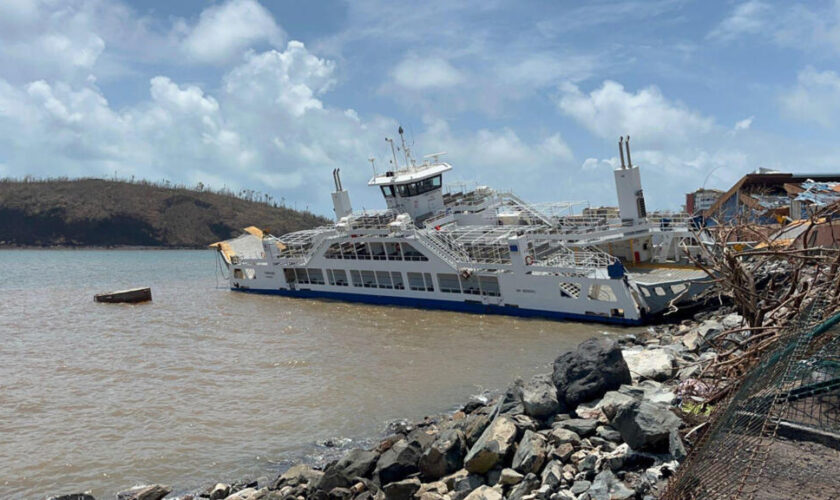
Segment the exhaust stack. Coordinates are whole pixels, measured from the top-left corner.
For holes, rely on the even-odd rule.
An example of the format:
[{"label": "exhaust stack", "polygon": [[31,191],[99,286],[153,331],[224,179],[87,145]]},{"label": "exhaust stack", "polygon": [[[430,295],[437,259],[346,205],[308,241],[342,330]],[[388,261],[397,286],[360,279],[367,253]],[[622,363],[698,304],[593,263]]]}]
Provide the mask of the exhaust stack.
[{"label": "exhaust stack", "polygon": [[352,208],[348,192],[343,189],[340,177],[340,168],[333,169],[333,175],[335,186],[335,191],[331,194],[337,221],[344,217],[350,215],[352,212]]},{"label": "exhaust stack", "polygon": [[622,170],[626,168],[625,165],[624,155],[623,146],[623,136],[621,136],[618,143],[621,163],[621,168]]},{"label": "exhaust stack", "polygon": [[629,144],[630,140],[630,136],[628,134],[626,141],[625,140],[625,145],[627,157],[628,168],[632,169],[633,168],[630,154],[630,148]]}]

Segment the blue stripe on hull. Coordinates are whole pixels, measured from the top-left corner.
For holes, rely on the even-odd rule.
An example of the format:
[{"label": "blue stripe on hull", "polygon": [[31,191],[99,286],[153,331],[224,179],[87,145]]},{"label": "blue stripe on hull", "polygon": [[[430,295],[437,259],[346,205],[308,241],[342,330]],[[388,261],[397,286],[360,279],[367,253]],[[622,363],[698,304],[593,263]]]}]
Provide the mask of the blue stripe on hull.
[{"label": "blue stripe on hull", "polygon": [[532,317],[559,320],[565,320],[595,322],[626,325],[641,325],[644,321],[625,318],[600,316],[521,308],[509,306],[487,305],[479,303],[451,301],[435,299],[424,299],[409,297],[387,296],[310,290],[260,289],[231,288],[232,291],[300,298],[328,299],[382,305],[392,305],[417,308],[454,311],[481,314],[494,314],[524,317]]}]

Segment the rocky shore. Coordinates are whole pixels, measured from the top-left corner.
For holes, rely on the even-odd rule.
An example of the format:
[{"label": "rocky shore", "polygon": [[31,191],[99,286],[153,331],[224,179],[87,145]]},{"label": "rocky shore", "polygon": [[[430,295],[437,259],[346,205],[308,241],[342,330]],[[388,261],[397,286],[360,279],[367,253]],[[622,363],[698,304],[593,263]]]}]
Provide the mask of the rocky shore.
[{"label": "rocky shore", "polygon": [[[697,422],[703,420],[698,403],[709,389],[695,377],[716,355],[709,341],[742,325],[741,317],[724,309],[702,312],[680,323],[652,327],[642,334],[592,338],[555,358],[552,372],[535,376],[529,381],[516,380],[496,398],[473,398],[455,413],[390,426],[388,435],[371,449],[351,449],[338,459],[321,466],[297,464],[270,481],[211,485],[204,490],[176,497],[181,499],[240,500],[322,499],[519,500],[608,500],[656,498],[683,459]],[[134,488],[118,494],[118,500],[159,500],[171,494],[169,486],[155,485]],[[89,494],[59,495],[51,500],[93,500]]]}]

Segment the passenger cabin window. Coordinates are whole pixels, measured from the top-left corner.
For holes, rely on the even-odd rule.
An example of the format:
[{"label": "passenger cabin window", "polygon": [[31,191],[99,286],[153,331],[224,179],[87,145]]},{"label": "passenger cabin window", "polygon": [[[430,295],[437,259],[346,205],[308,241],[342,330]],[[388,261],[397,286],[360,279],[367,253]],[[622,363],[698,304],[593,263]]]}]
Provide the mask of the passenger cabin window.
[{"label": "passenger cabin window", "polygon": [[393,289],[393,286],[391,280],[391,276],[389,272],[385,271],[376,271],[375,273],[379,288]]},{"label": "passenger cabin window", "polygon": [[441,187],[441,175],[429,178],[417,182],[399,185],[397,186],[400,197],[407,197],[416,196],[437,189]]},{"label": "passenger cabin window", "polygon": [[356,287],[361,287],[364,285],[363,284],[360,271],[356,270],[351,270],[350,273],[351,278],[353,286]]},{"label": "passenger cabin window", "polygon": [[376,288],[377,284],[375,276],[373,271],[361,271],[362,286],[366,288]]},{"label": "passenger cabin window", "polygon": [[459,277],[461,288],[465,294],[480,295],[479,281],[476,275],[472,275],[464,279],[463,275]]},{"label": "passenger cabin window", "polygon": [[500,289],[498,279],[496,276],[479,276],[479,282],[480,286],[482,295],[490,296],[494,296],[496,297],[500,296]]},{"label": "passenger cabin window", "polygon": [[408,261],[428,261],[428,258],[423,255],[422,253],[417,250],[411,245],[407,243],[402,243],[402,248],[404,259]]},{"label": "passenger cabin window", "polygon": [[391,272],[391,278],[393,285],[394,289],[404,290],[405,289],[402,276],[402,273],[398,272]]},{"label": "passenger cabin window", "polygon": [[311,268],[307,270],[309,278],[311,284],[319,284],[321,285],[325,284],[323,274],[321,269],[315,269]]},{"label": "passenger cabin window", "polygon": [[454,274],[438,274],[437,277],[440,291],[446,293],[461,293],[458,275]]}]

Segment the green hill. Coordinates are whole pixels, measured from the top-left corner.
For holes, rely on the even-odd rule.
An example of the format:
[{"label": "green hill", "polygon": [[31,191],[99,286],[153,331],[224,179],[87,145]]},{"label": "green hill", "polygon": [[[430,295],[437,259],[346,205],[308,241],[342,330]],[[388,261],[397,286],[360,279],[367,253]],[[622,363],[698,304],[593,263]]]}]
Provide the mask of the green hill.
[{"label": "green hill", "polygon": [[250,193],[239,196],[229,193],[156,185],[145,182],[131,182],[96,179],[30,181],[0,180],[0,246],[139,246],[162,247],[203,247],[213,242],[240,234],[242,228],[253,225],[277,235],[329,223],[327,219],[308,212],[296,211],[263,201],[253,201],[254,195]]}]

